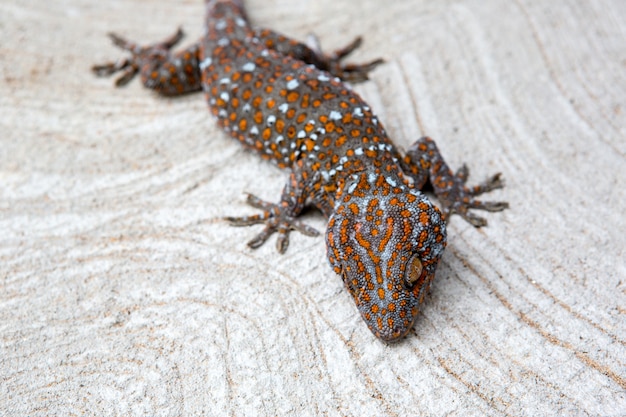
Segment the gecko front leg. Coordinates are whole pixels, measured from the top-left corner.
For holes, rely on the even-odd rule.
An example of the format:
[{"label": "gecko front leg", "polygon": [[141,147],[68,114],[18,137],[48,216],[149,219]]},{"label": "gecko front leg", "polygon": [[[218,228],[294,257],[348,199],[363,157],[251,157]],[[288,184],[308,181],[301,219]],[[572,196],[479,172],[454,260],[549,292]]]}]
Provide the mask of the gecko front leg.
[{"label": "gecko front leg", "polygon": [[248,194],[247,203],[252,206],[262,210],[261,214],[237,217],[225,217],[233,226],[247,226],[257,224],[265,224],[265,228],[254,238],[248,242],[248,246],[255,249],[264,244],[273,233],[278,233],[276,246],[279,253],[285,253],[289,243],[289,234],[291,230],[297,230],[308,236],[319,236],[319,231],[297,219],[305,206],[309,197],[313,195],[311,183],[305,181],[302,171],[301,164],[297,164],[283,190],[280,202],[276,204],[263,201],[254,195]]},{"label": "gecko front leg", "polygon": [[500,173],[494,175],[482,183],[473,187],[467,187],[466,182],[469,175],[469,170],[465,164],[455,173],[448,167],[434,141],[429,136],[420,139],[409,148],[403,161],[403,169],[414,181],[415,188],[422,189],[427,182],[431,184],[441,204],[443,213],[447,222],[452,214],[458,214],[475,227],[487,226],[487,220],[470,212],[470,208],[492,212],[502,211],[510,206],[507,202],[485,202],[475,198],[480,195],[496,189],[503,188],[504,184]]},{"label": "gecko front leg", "polygon": [[284,56],[289,56],[315,66],[317,68],[328,72],[344,81],[357,83],[367,81],[369,73],[385,61],[378,59],[362,64],[344,64],[343,60],[354,51],[362,45],[362,38],[358,37],[349,44],[329,54],[322,52],[318,44],[314,49],[303,43],[269,29],[257,29],[254,33],[256,39],[269,49],[273,50]]}]

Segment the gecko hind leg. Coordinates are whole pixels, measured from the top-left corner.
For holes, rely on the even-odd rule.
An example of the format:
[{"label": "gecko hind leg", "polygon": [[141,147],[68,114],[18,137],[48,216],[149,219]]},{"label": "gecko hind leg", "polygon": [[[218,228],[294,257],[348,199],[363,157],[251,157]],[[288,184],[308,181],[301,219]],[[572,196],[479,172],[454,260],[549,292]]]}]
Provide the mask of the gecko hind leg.
[{"label": "gecko hind leg", "polygon": [[362,45],[363,41],[362,37],[358,36],[350,43],[342,48],[336,50],[330,54],[323,54],[319,41],[315,35],[310,35],[310,39],[315,47],[311,49],[315,52],[322,66],[326,68],[332,74],[345,81],[357,83],[367,81],[369,72],[373,71],[376,67],[384,62],[383,58],[379,58],[363,64],[343,64],[341,61]]},{"label": "gecko hind leg", "polygon": [[273,50],[283,55],[287,55],[312,65],[321,70],[327,71],[334,76],[338,77],[344,81],[357,83],[368,80],[368,73],[384,62],[382,59],[376,59],[363,64],[345,64],[341,61],[362,45],[362,38],[358,37],[346,46],[328,54],[324,53],[321,48],[317,39],[314,35],[310,35],[311,41],[306,44],[293,39],[269,29],[258,29],[254,31],[257,40],[269,49]]},{"label": "gecko hind leg", "polygon": [[101,77],[109,76],[120,71],[124,72],[115,82],[116,86],[122,86],[130,82],[139,71],[140,67],[138,57],[144,54],[148,51],[168,51],[182,40],[184,36],[183,28],[178,28],[176,32],[164,40],[148,46],[143,47],[120,36],[112,32],[108,34],[114,45],[132,54],[132,58],[126,58],[113,62],[93,66],[92,71],[97,75]]},{"label": "gecko hind leg", "polygon": [[92,71],[98,76],[103,77],[112,75],[118,72],[123,74],[116,79],[115,86],[120,87],[126,85],[139,73],[144,86],[164,95],[173,96],[201,90],[201,76],[199,66],[199,44],[194,44],[176,54],[172,54],[170,50],[181,41],[184,36],[183,30],[179,27],[175,33],[162,41],[145,46],[141,46],[111,32],[109,36],[114,44],[124,50],[130,52],[131,56],[112,63],[107,63],[93,66]]}]

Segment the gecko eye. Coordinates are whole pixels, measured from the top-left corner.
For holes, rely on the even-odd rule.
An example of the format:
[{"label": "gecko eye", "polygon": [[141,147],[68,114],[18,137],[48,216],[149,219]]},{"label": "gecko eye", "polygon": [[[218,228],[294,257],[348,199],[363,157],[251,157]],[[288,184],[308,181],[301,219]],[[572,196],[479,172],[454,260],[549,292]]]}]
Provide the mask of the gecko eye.
[{"label": "gecko eye", "polygon": [[417,254],[414,254],[407,263],[407,267],[405,273],[405,282],[409,288],[413,286],[420,278],[422,274],[423,267],[422,263]]}]

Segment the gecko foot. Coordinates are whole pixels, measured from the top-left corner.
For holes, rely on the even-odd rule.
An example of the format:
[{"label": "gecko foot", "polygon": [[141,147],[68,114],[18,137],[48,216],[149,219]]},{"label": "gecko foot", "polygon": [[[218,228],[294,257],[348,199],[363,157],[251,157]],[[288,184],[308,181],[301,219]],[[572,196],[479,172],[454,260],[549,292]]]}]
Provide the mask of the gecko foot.
[{"label": "gecko foot", "polygon": [[466,165],[463,165],[451,179],[452,184],[448,189],[438,194],[440,200],[443,207],[443,212],[446,219],[452,214],[458,214],[475,227],[482,227],[487,225],[487,220],[470,212],[470,208],[492,212],[502,211],[510,206],[507,202],[485,202],[474,198],[480,195],[504,187],[504,181],[501,177],[501,173],[496,174],[482,183],[470,188],[465,185],[469,175],[469,171]]},{"label": "gecko foot", "polygon": [[248,242],[248,246],[255,249],[263,245],[270,236],[276,232],[278,233],[277,244],[277,249],[281,254],[286,252],[289,242],[289,234],[291,230],[297,230],[308,236],[318,236],[319,232],[314,228],[297,219],[297,215],[291,214],[287,203],[283,202],[278,204],[269,203],[264,201],[253,195],[248,194],[247,201],[248,204],[263,211],[263,213],[255,215],[238,217],[226,217],[225,219],[235,226],[246,226],[264,223],[266,228],[254,238]]},{"label": "gecko foot", "polygon": [[310,42],[313,46],[323,67],[329,71],[333,75],[338,77],[344,81],[357,83],[367,81],[369,72],[375,69],[378,65],[382,64],[384,60],[380,58],[364,64],[343,64],[342,60],[349,55],[355,50],[361,46],[362,42],[362,37],[355,38],[352,42],[344,47],[337,50],[330,54],[326,54],[322,52],[317,38],[312,34]]},{"label": "gecko foot", "polygon": [[121,59],[112,63],[107,63],[93,66],[92,70],[97,76],[104,77],[109,76],[118,72],[122,72],[122,75],[115,81],[115,85],[119,87],[125,85],[133,79],[140,69],[140,57],[150,53],[155,53],[166,52],[180,42],[184,36],[183,28],[178,28],[177,32],[163,41],[143,47],[129,41],[114,33],[109,33],[109,36],[114,44],[120,48],[131,53],[132,57]]}]

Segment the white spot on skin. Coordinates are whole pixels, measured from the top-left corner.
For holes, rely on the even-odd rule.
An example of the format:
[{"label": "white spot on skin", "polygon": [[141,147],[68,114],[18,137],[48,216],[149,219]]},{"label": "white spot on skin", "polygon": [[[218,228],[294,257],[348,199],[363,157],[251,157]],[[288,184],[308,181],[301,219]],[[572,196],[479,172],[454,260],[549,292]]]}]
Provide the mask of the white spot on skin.
[{"label": "white spot on skin", "polygon": [[337,111],[334,110],[330,112],[329,117],[332,120],[338,120],[342,119],[342,115]]},{"label": "white spot on skin", "polygon": [[228,116],[228,114],[226,110],[224,109],[220,109],[218,113],[218,116],[224,118]]},{"label": "white spot on skin", "polygon": [[276,121],[276,117],[273,115],[269,115],[267,119],[267,125],[269,126],[273,126]]},{"label": "white spot on skin", "polygon": [[242,66],[242,70],[248,72],[252,72],[256,69],[256,65],[252,62],[248,62]]},{"label": "white spot on skin", "polygon": [[289,81],[286,86],[287,89],[292,90],[296,89],[299,85],[299,83],[296,79],[292,79],[294,80]]},{"label": "white spot on skin", "polygon": [[282,103],[278,108],[282,113],[286,113],[288,111],[288,107],[289,108],[287,103]]},{"label": "white spot on skin", "polygon": [[363,149],[360,147],[354,150],[355,155],[359,156],[362,155],[363,155]]},{"label": "white spot on skin", "polygon": [[220,46],[226,46],[230,44],[230,39],[224,37],[224,38],[219,39],[217,43],[219,47]]},{"label": "white spot on skin", "polygon": [[261,52],[261,56],[264,57],[270,56],[269,55],[269,51],[266,49],[265,49]]},{"label": "white spot on skin", "polygon": [[280,136],[278,136],[275,140],[276,143],[279,144],[282,142],[283,142],[284,138],[281,134]]},{"label": "white spot on skin", "polygon": [[393,187],[396,187],[397,185],[396,181],[391,178],[387,177],[386,176],[385,180],[387,183]]},{"label": "white spot on skin", "polygon": [[303,130],[302,130],[298,132],[297,137],[301,139],[306,137],[306,132]]},{"label": "white spot on skin", "polygon": [[227,26],[227,22],[223,19],[219,19],[215,24],[215,29],[219,31],[224,30]]},{"label": "white spot on skin", "polygon": [[357,187],[358,184],[355,181],[353,184],[352,183],[348,189],[348,193],[351,194],[354,192]]},{"label": "white spot on skin", "polygon": [[248,103],[245,103],[243,107],[242,106],[242,111],[248,113],[250,111],[251,107],[252,106]]},{"label": "white spot on skin", "polygon": [[212,59],[209,57],[206,58],[200,62],[199,66],[201,70],[202,71],[203,71],[212,64]]},{"label": "white spot on skin", "polygon": [[246,21],[240,17],[237,17],[235,20],[236,24],[241,27],[245,27],[246,25]]},{"label": "white spot on skin", "polygon": [[250,135],[258,135],[259,133],[258,127],[254,126],[249,130]]},{"label": "white spot on skin", "polygon": [[330,77],[329,77],[325,74],[321,73],[323,74],[318,75],[318,80],[324,82],[330,81]]},{"label": "white spot on skin", "polygon": [[228,102],[230,98],[228,93],[226,92],[222,92],[220,95],[220,97],[223,101]]},{"label": "white spot on skin", "polygon": [[363,113],[361,107],[356,107],[353,111],[353,116],[356,117],[363,117]]},{"label": "white spot on skin", "polygon": [[231,81],[228,77],[220,79],[219,83],[222,84],[227,84],[231,83]]}]

